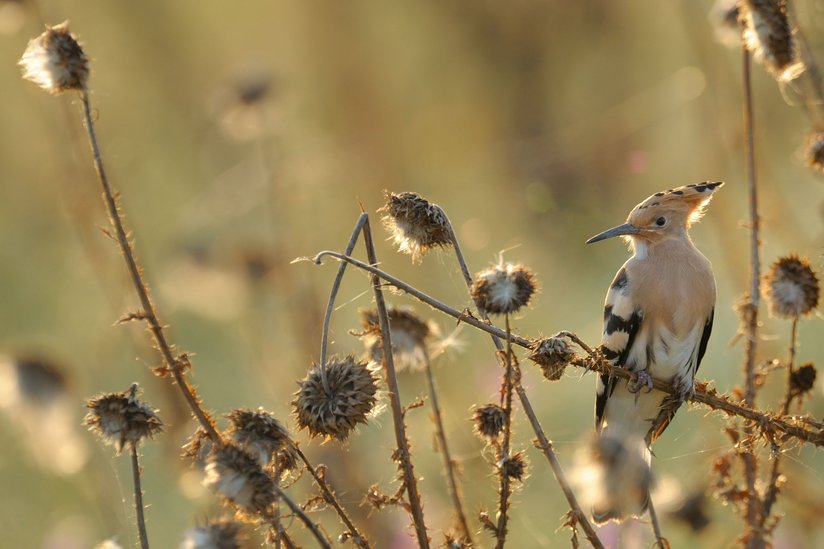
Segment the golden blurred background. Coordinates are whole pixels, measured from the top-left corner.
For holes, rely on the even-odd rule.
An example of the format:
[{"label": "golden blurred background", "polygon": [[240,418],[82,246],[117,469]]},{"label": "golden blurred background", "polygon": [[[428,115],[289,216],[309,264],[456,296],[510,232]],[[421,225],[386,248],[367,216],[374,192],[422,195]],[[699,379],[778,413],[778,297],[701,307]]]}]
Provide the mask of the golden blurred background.
[{"label": "golden blurred background", "polygon": [[[92,60],[92,97],[105,159],[171,341],[194,355],[192,377],[207,407],[221,415],[236,407],[264,407],[293,426],[290,403],[297,382],[318,357],[322,316],[336,264],[289,263],[295,257],[344,248],[362,205],[372,215],[382,267],[459,309],[470,304],[451,252],[432,252],[417,266],[393,250],[374,213],[383,203],[383,191],[415,191],[444,207],[455,225],[471,269],[478,271],[503,257],[536,270],[543,290],[514,324],[518,334],[534,337],[572,329],[593,345],[600,339],[602,296],[628,252],[617,240],[586,247],[587,237],[622,222],[631,207],[655,191],[704,180],[727,181],[692,237],[714,265],[719,290],[714,333],[699,377],[713,380],[722,392],[741,382],[742,348],[730,345],[739,324],[732,307],[749,285],[748,241],[742,122],[741,53],[718,42],[706,1],[566,2],[535,0],[300,2],[100,2],[0,2],[0,121],[0,352],[7,355],[0,427],[0,546],[83,549],[110,537],[134,547],[135,534],[128,458],[116,458],[80,426],[84,399],[99,392],[124,390],[136,380],[168,425],[167,432],[142,448],[149,537],[155,547],[177,547],[183,531],[217,511],[217,499],[200,487],[200,474],[176,456],[195,426],[170,385],[149,372],[159,362],[141,325],[112,326],[137,304],[115,245],[98,229],[107,227],[75,94],[51,97],[21,79],[17,59],[46,23],[69,21]],[[780,86],[760,67],[754,67],[754,90],[765,265],[784,253],[799,252],[821,268],[822,196],[821,179],[803,164],[803,145],[809,123],[791,84]],[[729,447],[722,418],[689,406],[656,445],[654,463],[664,532],[675,546],[727,546],[741,533],[742,521],[710,496],[704,504],[710,523],[698,533],[671,515],[684,498],[713,485],[712,460]],[[489,454],[471,431],[471,406],[495,400],[500,374],[487,336],[462,328],[456,345],[435,366],[452,451],[462,464],[465,500],[474,526],[481,507],[495,511],[497,489]],[[392,419],[385,413],[342,445],[298,438],[313,461],[326,463],[339,497],[380,548],[413,546],[408,516],[398,510],[370,511],[363,503],[366,487],[376,482],[391,492]],[[565,502],[518,406],[514,448],[527,450],[530,478],[515,493],[510,526],[511,547],[565,546],[570,536],[561,526]],[[524,360],[526,387],[563,464],[570,471],[593,426],[594,376],[571,370],[557,384],[543,381],[538,370]],[[793,448],[785,459],[789,480],[781,497],[777,546],[810,547],[823,545],[824,458],[811,448]],[[439,544],[451,513],[427,407],[408,413],[413,452],[433,539]],[[45,411],[14,391],[12,360],[24,357],[52,362],[69,388],[59,407]],[[332,324],[333,353],[360,352],[358,310],[372,305],[366,276],[348,272]],[[813,51],[824,53],[824,2],[805,0],[792,5]],[[765,318],[760,359],[784,358],[790,324]],[[799,360],[822,362],[821,320],[817,316],[801,324]],[[427,392],[419,373],[400,375],[401,397],[406,403]],[[759,397],[774,407],[784,387],[776,375]],[[456,323],[418,305],[417,310],[451,335]],[[342,531],[332,513],[312,513],[333,535]],[[819,389],[803,408],[821,418],[824,402]],[[647,524],[635,524],[625,536],[650,541]],[[289,490],[305,500],[311,485],[307,476]],[[415,305],[409,297],[394,295],[392,304]],[[296,523],[296,539],[312,545]]]}]

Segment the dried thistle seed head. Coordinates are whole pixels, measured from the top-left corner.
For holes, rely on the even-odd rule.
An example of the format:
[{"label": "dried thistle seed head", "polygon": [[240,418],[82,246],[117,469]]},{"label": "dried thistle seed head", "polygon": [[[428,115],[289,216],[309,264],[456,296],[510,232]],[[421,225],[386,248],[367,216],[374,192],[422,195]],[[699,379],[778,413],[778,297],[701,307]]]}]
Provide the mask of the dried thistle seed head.
[{"label": "dried thistle seed head", "polygon": [[738,22],[739,16],[738,0],[717,0],[709,14],[709,19],[717,40],[728,47],[741,47],[742,43],[742,32]]},{"label": "dried thistle seed head", "polygon": [[232,426],[226,433],[238,446],[257,459],[260,465],[264,467],[271,463],[275,464],[280,472],[290,471],[297,467],[297,453],[291,437],[283,424],[262,408],[255,411],[243,409],[232,410],[226,417],[231,421]]},{"label": "dried thistle seed head", "polygon": [[435,247],[445,247],[452,244],[451,231],[446,214],[440,206],[431,203],[419,195],[413,192],[392,193],[385,192],[386,204],[380,211],[385,213],[382,221],[392,237],[400,252],[410,254],[413,261],[417,263],[428,250]]},{"label": "dried thistle seed head", "polygon": [[819,132],[815,133],[812,133],[807,139],[805,154],[807,166],[821,173],[824,173],[824,132]]},{"label": "dried thistle seed head", "polygon": [[535,341],[531,347],[531,352],[528,358],[532,361],[539,365],[545,378],[551,381],[556,381],[561,378],[567,365],[574,358],[575,354],[568,342],[564,338],[556,337],[551,337]]},{"label": "dried thistle seed head", "polygon": [[[346,440],[354,428],[359,424],[366,422],[377,401],[378,383],[375,373],[369,369],[366,362],[359,361],[350,355],[344,358],[333,357],[323,365],[313,365],[306,378],[299,382],[299,389],[292,403],[299,427],[308,429],[312,437],[320,435],[342,441]],[[326,385],[322,379],[325,373]]]},{"label": "dried thistle seed head", "polygon": [[522,307],[528,304],[537,288],[537,282],[533,273],[523,266],[509,263],[498,265],[477,274],[471,288],[471,295],[478,307],[490,314],[508,314],[516,312]]},{"label": "dried thistle seed head", "polygon": [[816,368],[812,362],[808,362],[801,365],[799,368],[792,372],[790,381],[792,393],[799,396],[803,395],[812,390],[817,376]]},{"label": "dried thistle seed head", "polygon": [[[391,307],[388,312],[393,353],[396,369],[400,371],[407,369],[414,371],[423,369],[427,361],[427,338],[435,331],[434,327],[421,320],[412,308],[403,308]],[[360,311],[362,325],[364,330],[362,338],[370,360],[378,364],[382,364],[383,354],[383,342],[381,336],[377,312],[375,309]]]},{"label": "dried thistle seed head", "polygon": [[527,467],[527,460],[524,452],[517,452],[504,459],[499,463],[499,466],[507,477],[512,480],[522,481],[526,475]]},{"label": "dried thistle seed head", "polygon": [[23,78],[36,84],[53,95],[69,90],[85,90],[89,74],[88,59],[74,35],[70,33],[67,21],[53,27],[48,27],[44,33],[30,41],[24,53],[19,62],[23,70]]},{"label": "dried thistle seed head", "polygon": [[213,449],[214,445],[207,431],[202,427],[198,427],[187,443],[182,448],[182,452],[181,456],[188,458],[198,463],[204,463]]},{"label": "dried thistle seed head", "polygon": [[476,408],[473,413],[474,431],[480,438],[495,439],[503,432],[504,425],[506,421],[506,414],[502,407],[495,404],[487,404]]},{"label": "dried thistle seed head", "polygon": [[806,258],[791,255],[779,259],[774,262],[764,279],[763,290],[767,298],[771,314],[779,318],[792,319],[811,314],[818,304],[820,288],[818,278]]},{"label": "dried thistle seed head", "polygon": [[179,549],[240,549],[244,540],[241,534],[242,525],[238,522],[228,519],[220,519],[216,520],[212,520],[201,526],[196,527],[189,530],[184,533],[184,538]]},{"label": "dried thistle seed head", "polygon": [[127,442],[135,446],[144,438],[151,438],[162,429],[163,425],[155,410],[144,402],[137,400],[136,395],[138,387],[135,382],[128,391],[116,393],[108,393],[102,394],[89,400],[86,405],[90,410],[83,420],[83,424],[89,426],[89,430],[95,432],[107,443],[113,445],[119,454]]},{"label": "dried thistle seed head", "polygon": [[778,79],[788,81],[798,77],[803,70],[803,64],[797,61],[793,33],[787,14],[786,0],[743,0],[740,4],[739,20],[743,30],[743,38],[748,48],[759,61]]},{"label": "dried thistle seed head", "polygon": [[271,511],[271,507],[275,500],[274,483],[271,477],[264,472],[256,460],[250,455],[233,444],[229,443],[211,453],[205,469],[206,474],[203,483],[250,514],[268,516]]}]

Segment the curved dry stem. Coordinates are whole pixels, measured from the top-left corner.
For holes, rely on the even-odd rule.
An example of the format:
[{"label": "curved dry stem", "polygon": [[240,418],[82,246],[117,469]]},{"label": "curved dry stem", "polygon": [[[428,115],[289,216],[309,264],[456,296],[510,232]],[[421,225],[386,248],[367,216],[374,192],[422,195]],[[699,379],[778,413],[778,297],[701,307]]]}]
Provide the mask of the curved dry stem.
[{"label": "curved dry stem", "polygon": [[194,389],[187,381],[183,372],[184,366],[175,356],[171,346],[168,342],[150,296],[149,290],[144,281],[128,236],[116,196],[109,183],[104,167],[94,127],[88,90],[84,90],[82,94],[83,112],[87,131],[94,158],[94,163],[103,191],[103,195],[110,221],[115,233],[114,237],[122,253],[132,282],[142,307],[141,315],[147,322],[149,329],[166,366],[169,370],[181,391],[193,414],[213,440],[220,442],[221,438],[214,425],[214,421],[202,407]]},{"label": "curved dry stem", "polygon": [[325,549],[332,549],[332,543],[323,533],[317,523],[313,522],[299,505],[292,500],[279,486],[275,485],[275,490],[277,497],[284,501],[291,510],[311,533],[321,547]]}]

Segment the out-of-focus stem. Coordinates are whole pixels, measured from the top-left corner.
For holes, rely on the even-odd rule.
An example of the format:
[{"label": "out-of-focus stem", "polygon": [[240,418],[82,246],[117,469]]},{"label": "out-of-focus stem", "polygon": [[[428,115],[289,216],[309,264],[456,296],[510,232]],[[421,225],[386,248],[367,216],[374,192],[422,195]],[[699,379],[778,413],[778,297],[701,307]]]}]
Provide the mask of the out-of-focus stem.
[{"label": "out-of-focus stem", "polygon": [[149,544],[144,515],[144,508],[141,483],[141,474],[136,444],[131,444],[131,458],[133,478],[136,516],[136,519],[141,549],[149,549]]}]

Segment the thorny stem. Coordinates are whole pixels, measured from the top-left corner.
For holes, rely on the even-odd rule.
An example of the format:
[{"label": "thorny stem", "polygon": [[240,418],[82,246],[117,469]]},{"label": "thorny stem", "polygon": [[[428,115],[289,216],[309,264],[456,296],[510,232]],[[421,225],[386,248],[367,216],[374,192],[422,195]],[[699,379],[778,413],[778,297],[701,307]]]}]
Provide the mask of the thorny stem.
[{"label": "thorny stem", "polygon": [[[416,532],[419,548],[428,549],[429,543],[420,497],[417,488],[417,480],[415,476],[410,454],[396,374],[392,350],[389,320],[379,277],[373,273],[371,277],[372,286],[374,292],[383,348],[382,356],[392,411],[395,435],[411,512]],[[377,260],[369,222],[367,217],[363,226],[363,234],[369,263],[373,266],[377,264]]]},{"label": "thorny stem", "polygon": [[338,501],[336,497],[329,487],[324,478],[320,475],[297,445],[294,445],[296,452],[321,490],[324,500],[332,506],[352,536],[352,540],[356,546],[366,548],[370,547],[366,537],[360,533]]},{"label": "thorny stem", "polygon": [[332,549],[332,544],[323,533],[318,525],[305,513],[301,507],[288,496],[279,486],[275,485],[275,491],[278,498],[285,502],[290,509],[314,536],[319,545],[325,549]]},{"label": "thorny stem", "polygon": [[502,443],[499,452],[498,461],[500,486],[499,487],[499,498],[498,520],[496,536],[497,540],[496,549],[503,549],[506,539],[509,502],[509,497],[511,489],[509,476],[507,472],[507,463],[510,457],[513,377],[511,329],[508,313],[505,317],[506,335],[506,344],[504,356],[505,365],[501,395],[503,409],[505,418]]},{"label": "thorny stem", "polygon": [[131,459],[133,478],[135,499],[136,519],[141,549],[149,549],[148,537],[145,523],[141,481],[141,476],[137,446],[133,442],[131,445]]},{"label": "thorny stem", "polygon": [[[787,415],[789,411],[792,401],[796,394],[793,389],[792,380],[797,344],[797,327],[799,319],[795,317],[792,322],[791,329],[789,350],[789,354],[786,366],[786,389],[781,411],[781,415]],[[768,490],[764,498],[761,520],[762,527],[770,516],[772,508],[778,495],[781,454],[778,447],[775,445],[774,450],[775,454],[773,459]]]},{"label": "thorny stem", "polygon": [[428,351],[424,350],[425,368],[432,409],[432,414],[436,429],[436,435],[444,460],[449,492],[452,500],[461,534],[464,539],[469,545],[473,545],[472,538],[461,499],[459,487],[456,476],[456,464],[453,460],[450,453],[443,423],[443,419],[438,397],[437,389]]},{"label": "thorny stem", "polygon": [[[765,432],[780,432],[804,442],[824,447],[824,425],[802,417],[777,416],[757,410],[740,403],[725,395],[719,395],[700,382],[696,382],[695,394],[687,395],[687,400],[704,405],[727,414],[738,416],[751,421]],[[463,311],[459,311],[443,303],[384,271],[353,258],[329,251],[322,251],[312,261],[320,265],[323,257],[328,256],[346,262],[378,277],[390,285],[413,296],[420,301],[453,318],[498,338],[506,338],[505,331],[487,322],[483,322]],[[614,367],[599,357],[597,351],[590,348],[570,332],[559,332],[558,337],[567,337],[578,343],[588,354],[588,358],[571,361],[571,365],[595,372],[626,380],[636,381],[636,375],[625,368]],[[679,391],[670,384],[653,378],[653,388],[671,395],[680,395]],[[529,350],[535,341],[512,334],[512,343]],[[528,417],[532,408],[527,406],[528,400],[521,397],[521,402]],[[799,423],[811,425],[819,430],[814,431],[801,427]],[[514,389],[520,394],[518,383]],[[535,423],[533,427],[538,433]]]},{"label": "thorny stem", "polygon": [[[759,223],[754,134],[754,119],[750,53],[745,44],[743,48],[742,62],[744,86],[744,116],[749,199],[751,264],[751,283],[749,300],[745,307],[746,330],[745,349],[745,382],[744,403],[750,407],[754,407],[756,394],[756,360],[758,337],[758,312],[760,297]],[[757,461],[755,455],[749,451],[741,454],[744,465],[748,495],[747,502],[747,522],[751,530],[747,543],[749,547],[758,547],[764,544],[763,534],[756,532],[759,508],[758,494],[756,488]],[[752,425],[744,424],[745,438],[752,435]]]},{"label": "thorny stem", "polygon": [[175,357],[171,346],[167,341],[150,296],[149,290],[144,281],[125,227],[123,217],[119,210],[117,198],[109,183],[104,167],[94,127],[88,90],[84,89],[82,93],[83,110],[87,132],[93,153],[95,166],[103,191],[104,199],[112,226],[115,232],[115,238],[126,262],[130,277],[142,306],[142,312],[151,333],[167,367],[181,391],[192,412],[212,439],[216,441],[222,440],[210,416],[201,406],[194,389],[185,378],[181,361]]},{"label": "thorny stem", "polygon": [[[324,366],[327,360],[328,336],[331,316],[334,309],[334,303],[344,275],[347,263],[343,262],[340,265],[332,286],[323,323],[320,356],[320,371],[322,383],[325,390],[329,393],[329,389]],[[361,231],[368,218],[367,213],[362,213],[359,217],[346,248],[345,255],[351,255]]]}]

